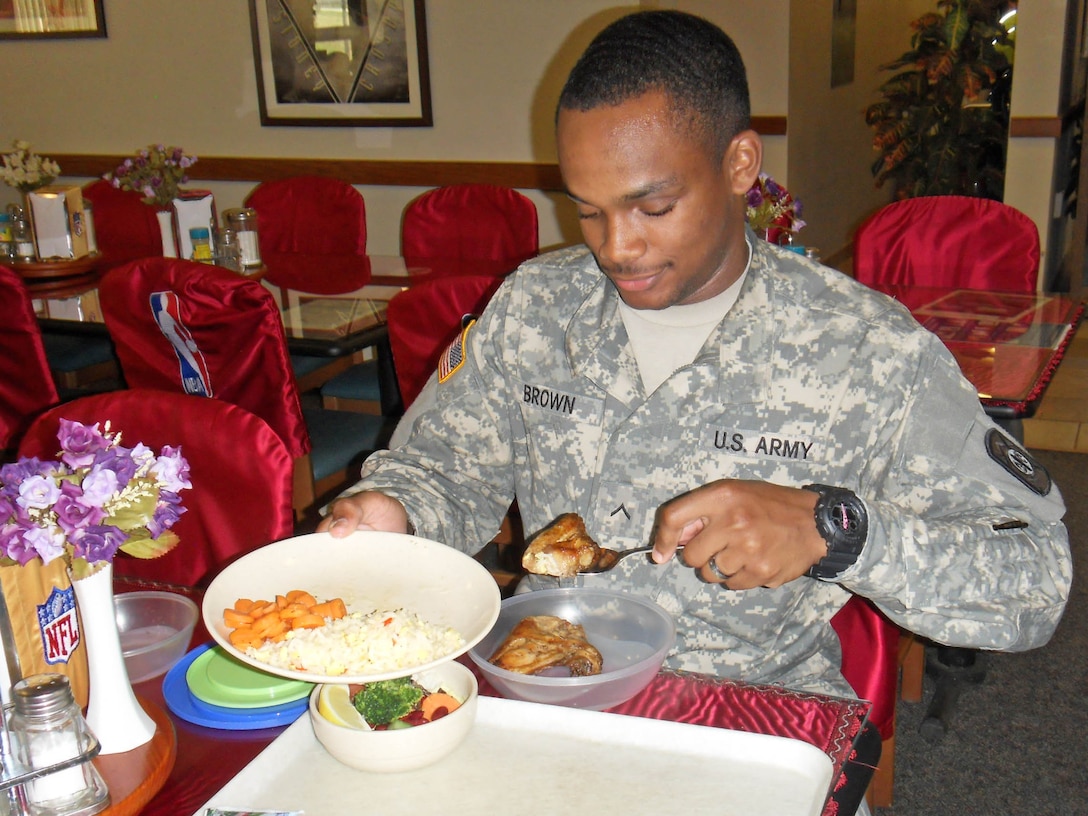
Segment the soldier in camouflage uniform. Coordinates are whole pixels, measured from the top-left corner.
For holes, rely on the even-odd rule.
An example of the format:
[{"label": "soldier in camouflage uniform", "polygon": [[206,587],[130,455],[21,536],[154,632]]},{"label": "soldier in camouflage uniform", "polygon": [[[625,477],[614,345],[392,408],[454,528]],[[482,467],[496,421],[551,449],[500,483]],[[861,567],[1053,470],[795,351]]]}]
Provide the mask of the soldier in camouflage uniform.
[{"label": "soldier in camouflage uniform", "polygon": [[[744,227],[745,193],[758,174],[762,146],[748,124],[747,93],[741,58],[721,31],[686,15],[649,12],[626,17],[600,35],[575,68],[559,103],[559,162],[588,245],[547,254],[521,266],[450,350],[413,415],[406,444],[368,459],[360,482],[333,506],[321,526],[339,536],[360,527],[416,532],[472,553],[492,538],[515,496],[527,531],[541,529],[563,512],[578,512],[601,545],[622,550],[655,542],[654,559],[627,559],[609,573],[574,580],[648,596],[675,616],[679,636],[667,666],[828,693],[851,694],[839,671],[839,642],[828,622],[853,592],[871,599],[897,624],[946,644],[1021,651],[1048,641],[1070,591],[1071,567],[1061,496],[1044,471],[985,415],[975,392],[939,339],[919,326],[902,306],[836,272],[758,239]],[[852,490],[856,542],[816,524],[819,490],[802,488],[813,483]],[[723,111],[698,100],[724,73],[735,87]],[[529,576],[528,589],[554,585],[555,579]]]}]

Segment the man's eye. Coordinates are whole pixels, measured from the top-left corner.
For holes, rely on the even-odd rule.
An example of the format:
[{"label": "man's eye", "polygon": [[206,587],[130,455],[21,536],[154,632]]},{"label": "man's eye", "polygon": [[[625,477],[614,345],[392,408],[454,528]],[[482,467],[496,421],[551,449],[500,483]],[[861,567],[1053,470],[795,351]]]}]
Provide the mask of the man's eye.
[{"label": "man's eye", "polygon": [[587,212],[585,211],[579,210],[577,214],[580,220],[587,220],[592,219],[598,217],[599,213],[598,211]]},{"label": "man's eye", "polygon": [[675,206],[675,201],[660,209],[644,211],[645,215],[652,217],[660,217],[666,215],[672,211]]}]

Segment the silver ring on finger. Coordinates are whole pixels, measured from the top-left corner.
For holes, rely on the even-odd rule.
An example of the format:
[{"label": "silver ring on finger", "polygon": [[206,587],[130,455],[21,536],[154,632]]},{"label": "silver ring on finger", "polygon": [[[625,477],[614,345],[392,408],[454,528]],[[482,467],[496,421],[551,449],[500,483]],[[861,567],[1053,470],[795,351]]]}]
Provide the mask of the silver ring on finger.
[{"label": "silver ring on finger", "polygon": [[707,563],[707,566],[716,578],[722,581],[728,581],[731,576],[727,575],[721,570],[716,561],[717,552],[711,557]]}]

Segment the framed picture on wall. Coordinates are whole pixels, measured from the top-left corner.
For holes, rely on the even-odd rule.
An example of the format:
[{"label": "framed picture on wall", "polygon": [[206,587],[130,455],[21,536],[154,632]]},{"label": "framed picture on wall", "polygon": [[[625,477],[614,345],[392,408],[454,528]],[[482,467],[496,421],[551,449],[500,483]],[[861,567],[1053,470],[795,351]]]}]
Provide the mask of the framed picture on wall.
[{"label": "framed picture on wall", "polygon": [[312,126],[428,126],[432,124],[424,10],[424,0],[249,0],[261,125]]},{"label": "framed picture on wall", "polygon": [[103,38],[107,36],[102,0],[60,0],[56,2],[35,2],[31,0],[0,0],[0,39]]}]

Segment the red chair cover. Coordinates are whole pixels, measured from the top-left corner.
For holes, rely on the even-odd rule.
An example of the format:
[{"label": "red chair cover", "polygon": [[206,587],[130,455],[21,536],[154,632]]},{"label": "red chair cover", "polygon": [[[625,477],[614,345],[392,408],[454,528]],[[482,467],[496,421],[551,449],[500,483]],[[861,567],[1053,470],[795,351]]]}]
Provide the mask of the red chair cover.
[{"label": "red chair cover", "polygon": [[462,317],[468,314],[478,314],[501,284],[503,278],[489,275],[462,275],[451,277],[440,277],[416,284],[392,297],[387,308],[387,323],[396,376],[405,408],[416,398],[437,366],[441,354],[460,332]]},{"label": "red chair cover", "polygon": [[36,413],[58,402],[59,398],[46,356],[40,331],[30,297],[20,276],[8,267],[0,265],[0,451],[13,447],[25,427]]},{"label": "red chair cover", "polygon": [[369,279],[369,269],[354,261],[355,256],[365,256],[367,239],[365,204],[363,197],[352,185],[337,179],[312,176],[301,176],[260,183],[246,198],[245,205],[257,211],[260,249],[268,280],[278,284],[306,288],[300,284],[309,279],[321,280],[329,256],[348,256],[347,262],[356,274],[363,270],[366,276],[358,286],[364,285]]},{"label": "red chair cover", "polygon": [[840,639],[842,651],[842,674],[860,698],[871,701],[870,720],[880,733],[883,741],[894,734],[895,710],[898,692],[898,648],[900,631],[867,600],[855,595],[833,618],[831,623]]},{"label": "red chair cover", "polygon": [[854,274],[857,280],[869,286],[895,284],[1024,292],[1036,291],[1040,256],[1039,234],[1035,224],[1023,213],[998,201],[960,196],[935,196],[901,200],[882,207],[856,230],[854,248]]},{"label": "red chair cover", "polygon": [[530,199],[510,188],[483,184],[464,184],[433,189],[410,202],[405,211],[402,229],[402,252],[409,265],[428,265],[425,260],[431,258],[451,258],[508,261],[510,271],[522,261],[537,254],[539,250],[537,209]]},{"label": "red chair cover", "polygon": [[289,358],[282,319],[272,295],[260,283],[219,267],[178,259],[147,258],[112,270],[100,281],[99,290],[102,311],[128,386],[175,391],[218,398],[239,405],[262,418],[280,435],[294,459],[309,452],[311,447]]},{"label": "red chair cover", "polygon": [[292,460],[279,437],[262,420],[245,410],[227,402],[162,391],[135,389],[104,393],[80,398],[56,407],[39,417],[29,428],[18,451],[22,456],[56,457],[59,420],[63,418],[89,424],[110,422],[112,431],[119,432],[126,447],[141,442],[157,452],[165,445],[179,446],[189,465],[192,488],[181,493],[185,511],[173,528],[181,542],[170,552],[154,560],[142,560],[120,555],[115,560],[116,574],[196,586],[236,556],[293,533],[293,514],[291,504]]},{"label": "red chair cover", "polygon": [[102,257],[100,268],[104,271],[136,259],[162,255],[163,250],[161,234],[154,208],[143,203],[140,193],[114,188],[109,181],[100,179],[85,186],[82,191],[83,197],[92,202],[96,240]]}]

